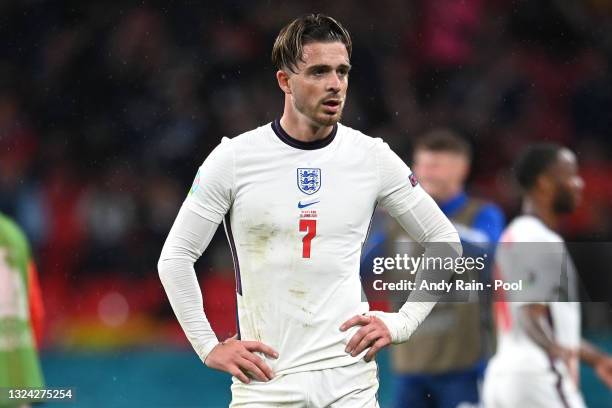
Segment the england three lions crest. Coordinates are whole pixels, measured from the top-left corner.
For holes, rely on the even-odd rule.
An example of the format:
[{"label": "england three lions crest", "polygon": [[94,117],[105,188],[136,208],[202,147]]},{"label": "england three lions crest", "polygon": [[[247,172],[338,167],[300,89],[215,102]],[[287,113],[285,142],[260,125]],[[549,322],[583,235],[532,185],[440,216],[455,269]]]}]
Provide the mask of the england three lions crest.
[{"label": "england three lions crest", "polygon": [[306,194],[311,195],[315,193],[320,189],[321,185],[321,169],[317,168],[297,168],[297,181],[298,187],[302,192]]}]

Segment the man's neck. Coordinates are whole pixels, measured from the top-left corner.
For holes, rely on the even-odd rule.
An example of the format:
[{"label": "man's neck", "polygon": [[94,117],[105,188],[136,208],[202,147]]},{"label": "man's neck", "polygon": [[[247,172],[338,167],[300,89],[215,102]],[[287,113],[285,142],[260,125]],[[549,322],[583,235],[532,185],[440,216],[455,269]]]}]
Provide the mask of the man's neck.
[{"label": "man's neck", "polygon": [[526,197],[523,202],[522,211],[523,214],[532,215],[539,219],[552,230],[557,231],[559,223],[559,218],[557,214],[552,210],[551,206],[543,204],[542,200],[535,197]]},{"label": "man's neck", "polygon": [[323,126],[316,124],[308,120],[299,113],[286,110],[280,120],[280,125],[288,135],[297,140],[304,142],[311,142],[323,139],[330,135],[333,129],[333,125]]}]

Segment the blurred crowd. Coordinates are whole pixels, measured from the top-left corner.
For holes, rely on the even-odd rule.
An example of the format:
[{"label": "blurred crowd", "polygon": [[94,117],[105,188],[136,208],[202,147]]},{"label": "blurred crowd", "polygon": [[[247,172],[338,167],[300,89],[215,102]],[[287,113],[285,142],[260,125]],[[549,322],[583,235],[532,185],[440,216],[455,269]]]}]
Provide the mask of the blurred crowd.
[{"label": "blurred crowd", "polygon": [[[476,150],[469,189],[500,204],[509,218],[518,211],[518,196],[510,175],[510,165],[522,147],[536,140],[557,141],[577,151],[586,188],[584,205],[564,227],[569,240],[612,240],[612,26],[612,3],[604,0],[561,1],[461,0],[381,1],[356,4],[348,1],[277,2],[232,0],[212,3],[191,1],[93,1],[4,0],[0,6],[0,210],[20,222],[34,245],[50,321],[59,321],[87,304],[83,294],[100,295],[100,287],[116,288],[119,279],[127,289],[142,293],[140,307],[160,316],[170,313],[157,284],[156,264],[161,246],[200,163],[223,136],[233,136],[279,117],[283,101],[269,56],[277,30],[297,15],[318,10],[339,19],[351,32],[354,44],[348,104],[343,123],[386,140],[402,157],[409,158],[413,139],[433,127],[448,126],[466,137]],[[199,263],[201,277],[228,266],[221,235]],[[114,298],[109,307],[120,310],[122,303]],[[101,301],[91,308],[104,313]]]}]

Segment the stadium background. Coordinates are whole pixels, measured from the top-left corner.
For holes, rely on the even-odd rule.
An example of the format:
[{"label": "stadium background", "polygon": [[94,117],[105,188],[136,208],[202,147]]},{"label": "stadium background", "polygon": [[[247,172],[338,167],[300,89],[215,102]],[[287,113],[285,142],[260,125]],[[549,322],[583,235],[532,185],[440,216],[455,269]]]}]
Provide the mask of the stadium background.
[{"label": "stadium background", "polygon": [[[563,1],[455,0],[350,2],[192,1],[141,1],[137,2],[5,0],[0,2],[0,210],[15,218],[25,229],[35,250],[47,313],[42,359],[48,385],[76,387],[78,406],[224,406],[229,400],[229,377],[204,368],[186,342],[163,293],[155,268],[160,249],[199,164],[223,136],[232,136],[279,117],[283,105],[269,57],[275,35],[286,22],[300,14],[319,10],[338,18],[352,32],[354,45],[348,103],[343,123],[382,138],[407,160],[414,137],[435,126],[450,126],[471,140],[476,152],[468,190],[499,203],[510,219],[518,210],[517,190],[511,181],[510,166],[518,151],[533,141],[546,140],[567,144],[577,152],[586,186],[585,202],[562,228],[569,240],[610,241],[612,236],[612,3],[604,0]],[[196,267],[205,295],[206,312],[222,338],[234,332],[233,274],[225,237],[219,233]],[[589,337],[612,352],[610,305],[600,303],[585,312],[585,330]],[[591,369],[582,370],[585,395],[592,407],[612,406],[612,394],[595,381]],[[388,406],[390,395],[387,354],[381,354],[381,406]],[[609,274],[593,277],[610,292]]]}]

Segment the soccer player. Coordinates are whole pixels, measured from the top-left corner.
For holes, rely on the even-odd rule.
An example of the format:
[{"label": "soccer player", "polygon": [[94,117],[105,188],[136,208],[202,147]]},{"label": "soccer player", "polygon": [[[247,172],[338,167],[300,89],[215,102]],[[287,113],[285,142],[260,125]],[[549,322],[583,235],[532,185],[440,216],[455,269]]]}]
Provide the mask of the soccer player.
[{"label": "soccer player", "polygon": [[[370,312],[363,298],[359,272],[360,254],[375,206],[380,203],[404,228],[410,236],[434,251],[432,243],[446,243],[448,254],[459,255],[461,249],[456,231],[434,202],[418,184],[408,168],[381,139],[373,139],[339,123],[346,99],[352,46],[349,34],[333,17],[309,14],[293,21],[281,30],[273,46],[272,59],[277,68],[276,79],[284,95],[284,109],[281,118],[231,139],[225,138],[204,161],[163,247],[158,266],[160,277],[180,324],[201,359],[209,367],[232,374],[232,407],[304,406],[377,407],[378,378],[374,356],[383,346],[405,341],[433,307],[434,302],[408,302],[396,313]],[[238,336],[220,343],[205,316],[193,264],[206,248],[222,220],[234,259],[238,315]]]},{"label": "soccer player", "polygon": [[573,211],[580,200],[583,181],[579,175],[576,157],[569,149],[552,144],[539,144],[531,147],[520,157],[515,167],[517,179],[523,190],[523,214],[512,221],[502,235],[496,256],[496,267],[500,278],[507,282],[523,281],[523,290],[505,293],[506,302],[495,303],[498,329],[498,350],[487,368],[484,387],[484,403],[487,408],[517,407],[585,407],[579,388],[578,371],[579,358],[593,366],[597,374],[608,386],[612,388],[612,359],[580,338],[580,305],[577,294],[577,276],[563,240],[556,231],[562,216]]},{"label": "soccer player", "polygon": [[[394,407],[410,407],[435,406],[441,408],[454,408],[462,404],[475,405],[480,401],[479,387],[487,360],[492,353],[492,330],[490,322],[490,303],[484,301],[480,292],[477,300],[463,301],[458,300],[438,303],[409,341],[391,348],[391,361],[395,373],[394,396]],[[462,241],[464,256],[468,255],[475,258],[486,254],[489,261],[504,226],[504,216],[496,205],[467,195],[464,188],[469,172],[472,155],[471,145],[449,129],[434,129],[418,139],[414,146],[413,169],[424,190],[428,192],[455,226]],[[470,271],[465,275],[485,283],[489,281],[486,271]],[[399,241],[406,241],[402,230],[394,238]]]},{"label": "soccer player", "polygon": [[14,407],[34,401],[20,400],[16,402],[9,400],[8,389],[40,388],[44,386],[44,382],[37,351],[37,345],[42,337],[43,308],[35,265],[31,257],[29,245],[25,236],[21,230],[12,220],[0,213],[0,390],[0,407]]}]

